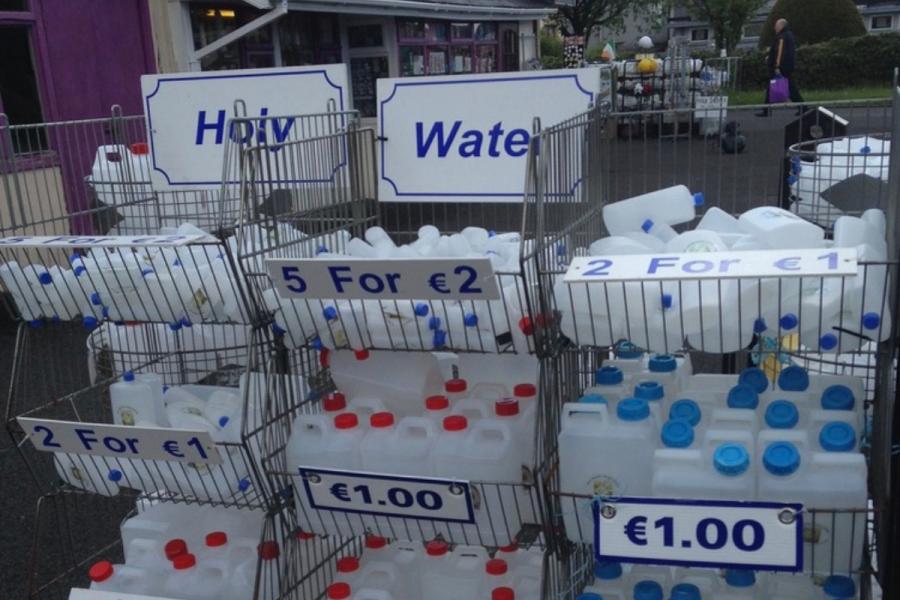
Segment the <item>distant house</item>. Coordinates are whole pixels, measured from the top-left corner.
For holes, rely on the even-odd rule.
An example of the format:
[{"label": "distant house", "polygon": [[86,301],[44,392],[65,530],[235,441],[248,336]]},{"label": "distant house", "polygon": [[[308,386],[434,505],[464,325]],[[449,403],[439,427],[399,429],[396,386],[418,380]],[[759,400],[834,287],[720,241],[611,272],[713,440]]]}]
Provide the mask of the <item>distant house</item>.
[{"label": "distant house", "polygon": [[594,29],[587,47],[601,46],[614,41],[617,52],[638,50],[638,40],[644,36],[649,36],[658,50],[666,47],[668,40],[668,34],[664,12],[662,4],[648,2],[645,6],[644,11],[638,14],[628,14],[620,28],[604,28]]},{"label": "distant house", "polygon": [[[684,7],[676,7],[671,9],[668,21],[668,33],[670,38],[677,38],[686,39],[690,46],[697,49],[715,50],[715,38],[714,31],[706,21],[694,19]],[[762,7],[744,28],[742,40],[737,45],[738,50],[751,50],[757,47],[762,29],[775,0],[767,0],[766,4]]]},{"label": "distant house", "polygon": [[900,0],[864,0],[856,2],[859,9],[866,27],[870,33],[880,33],[900,30]]}]

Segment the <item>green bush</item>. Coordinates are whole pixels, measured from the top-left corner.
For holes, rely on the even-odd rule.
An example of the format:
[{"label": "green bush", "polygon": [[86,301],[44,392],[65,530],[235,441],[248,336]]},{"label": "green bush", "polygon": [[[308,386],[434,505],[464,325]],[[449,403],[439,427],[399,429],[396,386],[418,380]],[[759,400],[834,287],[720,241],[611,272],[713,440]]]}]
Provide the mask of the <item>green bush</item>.
[{"label": "green bush", "polygon": [[777,0],[770,13],[760,36],[759,49],[769,49],[775,36],[774,25],[777,19],[782,18],[787,19],[799,45],[815,44],[838,38],[848,38],[863,35],[867,32],[861,16],[853,0]]},{"label": "green bush", "polygon": [[548,59],[557,58],[562,62],[563,54],[563,39],[557,35],[551,34],[545,30],[542,30],[540,36],[540,56],[543,63]]},{"label": "green bush", "polygon": [[[900,66],[900,32],[831,40],[824,43],[802,46],[797,49],[797,63],[794,74],[800,89],[840,89],[861,85],[890,85],[894,67]],[[742,89],[764,89],[768,85],[767,50],[758,50],[745,55],[740,63],[739,84]]]}]

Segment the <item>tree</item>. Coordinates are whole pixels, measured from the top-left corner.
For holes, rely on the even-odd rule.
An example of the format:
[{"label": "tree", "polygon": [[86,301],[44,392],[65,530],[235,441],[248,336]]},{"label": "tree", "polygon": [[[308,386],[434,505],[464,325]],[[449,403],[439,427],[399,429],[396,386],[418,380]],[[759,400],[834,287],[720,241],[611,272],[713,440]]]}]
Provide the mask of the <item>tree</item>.
[{"label": "tree", "polygon": [[765,4],[767,0],[675,0],[683,7],[696,19],[706,21],[714,32],[717,50],[725,49],[731,55],[743,36],[743,28]]},{"label": "tree", "polygon": [[814,44],[837,38],[845,38],[866,35],[866,28],[858,9],[853,0],[778,0],[773,7],[765,24],[759,43],[760,48],[767,48],[774,42],[774,25],[777,19],[783,18],[787,19],[799,45]]},{"label": "tree", "polygon": [[556,17],[556,21],[562,33],[568,36],[584,36],[586,42],[595,28],[608,27],[615,28],[621,26],[626,14],[634,12],[638,13],[646,10],[649,3],[644,0],[575,0],[574,4],[567,6],[560,6]]}]

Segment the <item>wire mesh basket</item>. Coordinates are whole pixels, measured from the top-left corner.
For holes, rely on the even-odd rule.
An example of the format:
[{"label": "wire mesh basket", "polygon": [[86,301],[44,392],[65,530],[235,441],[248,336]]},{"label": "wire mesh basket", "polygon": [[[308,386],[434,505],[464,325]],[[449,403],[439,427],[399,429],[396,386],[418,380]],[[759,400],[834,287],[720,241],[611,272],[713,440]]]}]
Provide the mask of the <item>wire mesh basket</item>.
[{"label": "wire mesh basket", "polygon": [[[6,426],[39,485],[54,488],[69,486],[114,497],[123,489],[139,490],[171,501],[243,507],[263,507],[273,500],[261,468],[263,431],[267,424],[268,379],[262,363],[271,353],[268,334],[237,326],[199,325],[173,333],[167,326],[147,324],[121,325],[104,324],[86,338],[86,363],[74,363],[55,381],[42,381],[43,365],[35,362],[32,344],[44,342],[32,329],[21,329]],[[129,451],[107,455],[38,452],[31,446],[41,438],[18,422],[17,416],[92,424],[110,424],[161,427],[165,426],[210,432],[214,443],[204,451],[213,458],[209,464],[152,458],[127,458]],[[134,398],[116,401],[111,388],[124,382],[145,384],[166,416],[148,414]],[[99,439],[86,445],[100,446]],[[71,358],[71,347],[63,352]]]}]

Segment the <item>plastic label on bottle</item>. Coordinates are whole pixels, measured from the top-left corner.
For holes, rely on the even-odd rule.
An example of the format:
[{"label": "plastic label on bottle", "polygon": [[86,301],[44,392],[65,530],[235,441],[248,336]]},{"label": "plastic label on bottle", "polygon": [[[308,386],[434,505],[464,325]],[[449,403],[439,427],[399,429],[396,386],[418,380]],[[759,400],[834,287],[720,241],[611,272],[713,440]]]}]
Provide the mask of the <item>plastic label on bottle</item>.
[{"label": "plastic label on bottle", "polygon": [[595,499],[593,504],[595,556],[598,561],[614,561],[678,566],[799,571],[803,566],[803,505],[766,502],[748,502],[709,500],[686,500],[623,497],[604,502]]},{"label": "plastic label on bottle", "polygon": [[103,246],[108,247],[163,246],[171,247],[188,245],[199,242],[217,242],[215,237],[199,234],[184,235],[174,234],[172,235],[158,235],[102,236],[17,236],[0,238],[0,246],[9,247],[57,247],[74,248]]}]

